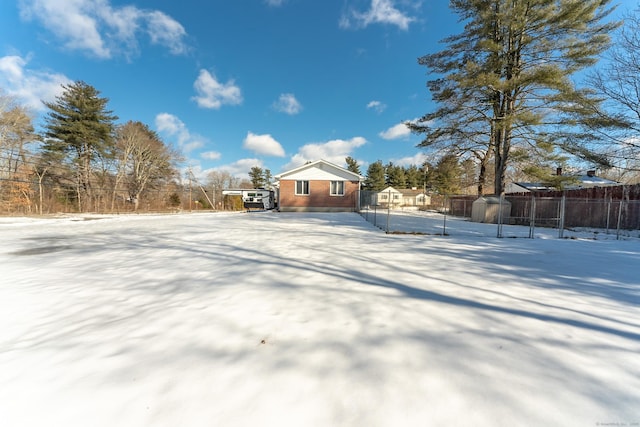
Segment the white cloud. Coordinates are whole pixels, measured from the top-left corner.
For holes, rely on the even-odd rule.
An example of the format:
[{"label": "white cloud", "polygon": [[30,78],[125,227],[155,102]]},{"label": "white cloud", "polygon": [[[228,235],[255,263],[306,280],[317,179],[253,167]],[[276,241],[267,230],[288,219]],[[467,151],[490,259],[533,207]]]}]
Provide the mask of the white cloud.
[{"label": "white cloud", "polygon": [[216,77],[203,68],[194,84],[197,95],[191,99],[195,100],[199,107],[211,109],[219,109],[223,104],[234,105],[240,104],[243,100],[240,88],[234,84],[233,79],[223,84],[217,81]]},{"label": "white cloud", "polygon": [[186,35],[186,32],[183,26],[172,18],[160,11],[151,11],[146,13],[147,32],[151,39],[152,43],[167,47],[171,53],[177,55],[185,53],[188,50],[183,40]]},{"label": "white cloud", "polygon": [[285,157],[285,152],[281,144],[268,134],[259,135],[249,132],[243,143],[243,148],[250,150],[256,153],[270,156],[281,157]]},{"label": "white cloud", "polygon": [[295,115],[302,111],[302,106],[293,94],[289,93],[285,93],[280,95],[279,99],[273,104],[273,108],[278,111],[291,115]]},{"label": "white cloud", "polygon": [[366,107],[368,109],[372,109],[378,113],[380,114],[381,113],[385,110],[387,106],[383,103],[379,101],[375,100],[374,100],[370,102],[369,102]]},{"label": "white cloud", "polygon": [[362,137],[355,137],[348,140],[335,139],[324,143],[313,143],[304,145],[299,149],[298,153],[291,157],[291,161],[282,168],[285,170],[300,166],[308,162],[323,159],[338,165],[343,165],[346,157],[350,156],[355,149],[364,145],[368,142]]},{"label": "white cloud", "polygon": [[403,123],[400,123],[390,128],[385,131],[379,133],[379,136],[387,140],[397,139],[404,138],[408,137],[411,133],[410,129]]},{"label": "white cloud", "polygon": [[219,160],[221,157],[221,153],[214,151],[206,151],[208,152],[203,152],[200,154],[201,158],[208,160]]},{"label": "white cloud", "polygon": [[286,0],[265,0],[265,3],[269,6],[273,7],[277,7],[281,6],[284,2]]},{"label": "white cloud", "polygon": [[408,30],[409,24],[416,19],[409,16],[394,7],[394,0],[372,0],[370,9],[365,12],[359,12],[351,9],[341,17],[340,23],[340,27],[345,28],[349,28],[353,27],[362,28],[374,23],[395,25],[403,30]]},{"label": "white cloud", "polygon": [[183,26],[172,18],[159,11],[139,9],[132,5],[112,6],[109,0],[24,0],[19,2],[20,11],[22,19],[37,21],[53,34],[67,49],[84,51],[100,58],[110,58],[119,54],[129,56],[139,50],[137,34],[144,30],[149,36],[152,43],[167,47],[172,54],[182,54],[188,50],[185,42],[186,32]]},{"label": "white cloud", "polygon": [[214,168],[214,170],[223,171],[229,172],[232,176],[242,179],[249,180],[249,172],[252,167],[256,167],[264,168],[264,164],[261,160],[253,158],[248,158],[246,159],[241,159],[233,163]]},{"label": "white cloud", "polygon": [[424,162],[428,161],[428,156],[424,153],[420,152],[413,156],[396,159],[389,160],[395,165],[402,166],[406,167],[414,165],[420,167]]},{"label": "white cloud", "polygon": [[187,128],[185,124],[176,116],[168,113],[159,113],[155,119],[155,124],[158,132],[172,138],[176,138],[177,145],[185,152],[190,152],[205,145],[206,139],[203,137],[196,134],[192,134]]},{"label": "white cloud", "polygon": [[67,85],[73,82],[63,74],[26,69],[29,60],[16,55],[10,56],[0,57],[0,87],[4,90],[6,94],[14,97],[22,104],[35,111],[42,111],[46,108],[42,101],[53,102],[57,96],[63,92],[62,85]]}]

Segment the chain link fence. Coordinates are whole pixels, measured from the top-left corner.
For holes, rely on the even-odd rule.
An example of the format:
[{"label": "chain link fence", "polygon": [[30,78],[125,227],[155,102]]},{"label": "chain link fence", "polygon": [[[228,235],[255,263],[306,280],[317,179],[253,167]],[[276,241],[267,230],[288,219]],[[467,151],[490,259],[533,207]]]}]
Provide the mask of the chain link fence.
[{"label": "chain link fence", "polygon": [[572,198],[565,195],[548,197],[536,193],[513,195],[502,197],[450,196],[435,204],[427,204],[425,199],[419,200],[403,199],[401,193],[361,191],[359,212],[367,221],[389,234],[415,234],[436,235],[533,238],[538,237],[561,238],[603,238],[640,237],[640,200]]}]

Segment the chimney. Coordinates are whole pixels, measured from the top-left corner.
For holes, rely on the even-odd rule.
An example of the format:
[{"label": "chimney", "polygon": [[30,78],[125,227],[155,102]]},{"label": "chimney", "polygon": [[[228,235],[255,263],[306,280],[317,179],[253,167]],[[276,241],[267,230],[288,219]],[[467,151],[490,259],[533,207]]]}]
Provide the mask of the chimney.
[{"label": "chimney", "polygon": [[563,175],[562,174],[562,169],[561,167],[557,167],[556,171],[556,175],[559,176]]},{"label": "chimney", "polygon": [[595,177],[595,172],[597,171],[593,170],[589,170],[588,172],[587,170],[587,176],[590,177]]}]

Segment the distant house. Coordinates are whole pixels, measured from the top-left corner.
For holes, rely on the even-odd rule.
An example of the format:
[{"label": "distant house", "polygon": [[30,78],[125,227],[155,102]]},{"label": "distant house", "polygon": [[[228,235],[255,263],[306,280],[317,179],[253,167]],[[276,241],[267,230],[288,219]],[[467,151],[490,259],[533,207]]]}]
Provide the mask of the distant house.
[{"label": "distant house", "polygon": [[278,202],[279,210],[283,212],[300,211],[328,212],[347,211],[355,211],[359,209],[359,190],[364,177],[339,166],[323,160],[319,160],[279,174],[274,177],[279,183]]},{"label": "distant house", "polygon": [[[589,169],[589,171],[568,175],[569,180],[563,188],[565,190],[572,190],[585,188],[604,187],[617,186],[621,183],[596,176],[595,171]],[[509,194],[510,193],[550,191],[556,190],[556,188],[540,183],[517,182],[519,183],[511,183],[506,186],[505,193]],[[557,173],[559,175],[563,172],[559,167]]]},{"label": "distant house", "polygon": [[423,206],[430,205],[431,201],[430,196],[426,195],[422,190],[414,189],[396,189],[390,186],[376,193],[377,204],[381,206],[394,208],[398,207],[413,206]]},{"label": "distant house", "polygon": [[579,174],[575,176],[577,182],[566,187],[566,189],[583,188],[603,187],[616,186],[620,185],[620,183],[611,180],[596,176],[595,171],[591,170]]},{"label": "distant house", "polygon": [[431,197],[422,190],[416,189],[401,189],[397,191],[399,191],[402,195],[403,206],[425,206],[431,204]]}]

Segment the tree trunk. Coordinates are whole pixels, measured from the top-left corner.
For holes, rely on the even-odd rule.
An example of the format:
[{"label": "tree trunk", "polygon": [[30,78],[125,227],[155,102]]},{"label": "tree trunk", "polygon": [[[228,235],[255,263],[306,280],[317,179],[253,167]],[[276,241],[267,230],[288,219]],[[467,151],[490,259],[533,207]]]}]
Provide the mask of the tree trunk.
[{"label": "tree trunk", "polygon": [[486,161],[487,163],[486,156],[480,161],[480,169],[478,179],[477,191],[479,196],[481,197],[484,193],[484,188],[486,180]]},{"label": "tree trunk", "polygon": [[38,177],[39,197],[39,215],[43,215],[43,198],[44,198],[42,181],[46,172],[46,170],[41,173],[41,174],[36,172]]}]

